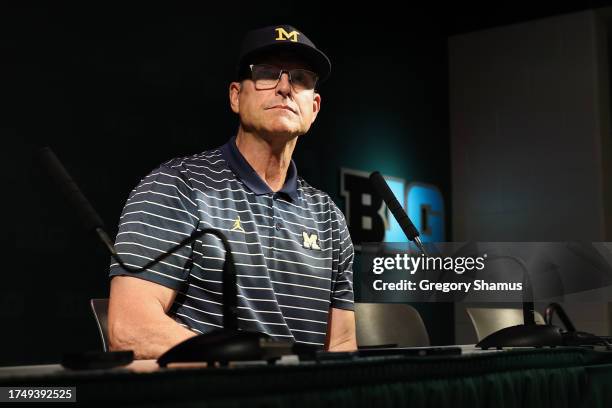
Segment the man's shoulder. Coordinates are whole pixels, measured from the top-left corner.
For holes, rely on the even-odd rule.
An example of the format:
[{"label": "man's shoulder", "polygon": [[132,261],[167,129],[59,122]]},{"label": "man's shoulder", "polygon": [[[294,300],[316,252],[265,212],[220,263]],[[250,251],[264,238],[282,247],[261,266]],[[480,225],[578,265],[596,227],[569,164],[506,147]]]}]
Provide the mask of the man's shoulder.
[{"label": "man's shoulder", "polygon": [[331,202],[332,201],[329,195],[325,192],[311,185],[305,180],[301,177],[299,175],[297,179],[298,185],[298,190],[300,190],[304,198],[307,199],[317,201]]},{"label": "man's shoulder", "polygon": [[176,169],[179,171],[193,170],[200,169],[204,172],[228,168],[224,159],[220,148],[215,148],[208,150],[202,152],[187,156],[173,158],[162,163],[160,166],[171,169]]},{"label": "man's shoulder", "polygon": [[326,208],[334,215],[339,218],[343,218],[343,214],[329,194],[324,191],[314,187],[301,177],[298,177],[298,189],[301,191],[302,199],[307,201],[310,206],[314,205],[319,206],[322,208]]},{"label": "man's shoulder", "polygon": [[159,188],[163,186],[171,191],[178,190],[183,192],[182,197],[192,195],[195,191],[203,192],[222,189],[227,186],[227,182],[233,179],[231,171],[228,168],[219,148],[215,148],[191,155],[169,159],[158,165],[145,176],[132,191],[132,194],[138,193],[142,190],[149,190],[152,184]]}]

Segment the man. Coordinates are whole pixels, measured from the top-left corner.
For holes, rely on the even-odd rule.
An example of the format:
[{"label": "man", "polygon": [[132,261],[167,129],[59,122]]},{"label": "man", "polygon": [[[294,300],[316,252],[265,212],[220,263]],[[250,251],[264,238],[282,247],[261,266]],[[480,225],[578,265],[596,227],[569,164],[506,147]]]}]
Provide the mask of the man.
[{"label": "man", "polygon": [[[310,186],[299,176],[291,157],[299,136],[307,132],[319,113],[322,98],[315,90],[316,84],[328,76],[331,68],[328,58],[302,33],[290,26],[283,25],[254,30],[245,37],[239,63],[239,81],[229,84],[230,107],[240,118],[238,133],[222,147],[191,156],[168,161],[148,175],[132,192],[124,208],[116,241],[117,251],[129,266],[142,266],[198,229],[214,228],[223,232],[230,242],[236,264],[240,329],[267,333],[271,336],[340,351],[356,349],[352,278],[353,249],[344,217],[328,195]],[[220,242],[215,236],[205,235],[192,246],[184,248],[142,274],[131,274],[112,263],[110,273],[112,278],[109,311],[110,349],[133,349],[138,358],[155,358],[171,347],[192,336],[222,327],[221,274],[224,252]]]}]

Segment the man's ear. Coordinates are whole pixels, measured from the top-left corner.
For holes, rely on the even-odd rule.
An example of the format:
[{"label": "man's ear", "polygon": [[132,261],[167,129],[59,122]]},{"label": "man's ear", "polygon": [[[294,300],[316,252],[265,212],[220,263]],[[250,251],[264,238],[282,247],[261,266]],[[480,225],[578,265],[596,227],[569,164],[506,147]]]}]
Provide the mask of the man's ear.
[{"label": "man's ear", "polygon": [[239,114],[239,95],[241,91],[242,86],[240,82],[231,82],[229,88],[229,96],[230,104],[231,108],[234,113]]},{"label": "man's ear", "polygon": [[318,93],[314,92],[313,103],[313,115],[311,125],[315,120],[320,110],[322,97]]}]

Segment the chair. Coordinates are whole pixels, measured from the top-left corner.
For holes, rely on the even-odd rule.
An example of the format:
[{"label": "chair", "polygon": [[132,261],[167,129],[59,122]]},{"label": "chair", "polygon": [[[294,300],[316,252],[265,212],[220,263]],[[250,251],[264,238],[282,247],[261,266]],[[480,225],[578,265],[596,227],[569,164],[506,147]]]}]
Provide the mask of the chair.
[{"label": "chair", "polygon": [[100,333],[103,349],[105,352],[109,351],[108,322],[108,307],[109,301],[106,297],[101,299],[90,299],[90,305]]},{"label": "chair", "polygon": [[396,345],[401,347],[422,346],[430,346],[430,341],[427,330],[418,311],[411,306],[404,304],[355,303],[355,310],[357,342],[359,347],[364,347],[382,345]]},{"label": "chair", "polygon": [[[506,308],[468,308],[466,309],[475,330],[478,342],[490,334],[506,327],[524,324],[522,309]],[[541,314],[535,311],[535,320],[536,324],[544,325],[545,323]]]}]

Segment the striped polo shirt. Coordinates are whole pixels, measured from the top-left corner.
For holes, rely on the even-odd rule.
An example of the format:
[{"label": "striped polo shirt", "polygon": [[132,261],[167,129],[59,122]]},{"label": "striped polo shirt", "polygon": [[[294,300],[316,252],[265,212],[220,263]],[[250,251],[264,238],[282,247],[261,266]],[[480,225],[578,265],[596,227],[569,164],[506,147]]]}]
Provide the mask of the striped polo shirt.
[{"label": "striped polo shirt", "polygon": [[[277,192],[273,192],[248,163],[237,148],[234,137],[220,148],[166,162],[145,177],[131,193],[122,212],[115,247],[125,263],[134,267],[142,266],[192,234],[196,229],[213,228],[224,233],[229,240],[236,264],[239,326],[242,330],[264,332],[274,337],[320,346],[325,342],[330,308],[353,310],[353,280],[352,273],[353,247],[343,215],[328,195],[312,187],[298,176],[295,164],[291,161],[284,186]],[[111,263],[110,276],[121,275],[135,276],[175,289],[178,293],[168,314],[179,323],[198,333],[204,333],[222,327],[222,270],[224,251],[220,240],[212,235],[205,235],[191,246],[183,248],[162,262],[141,273],[134,274],[124,271],[115,263]]]}]

